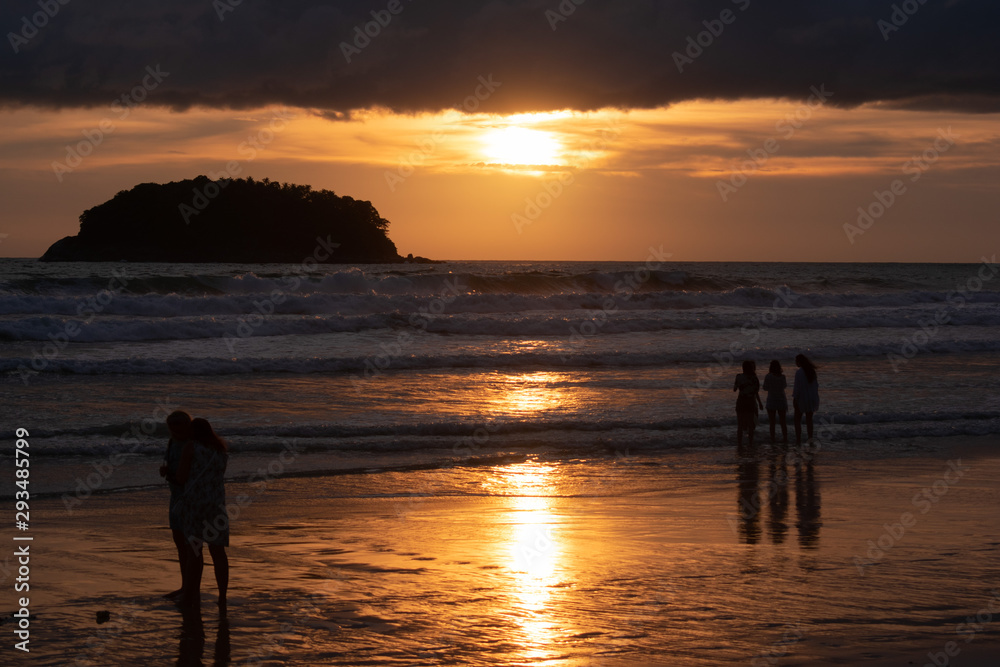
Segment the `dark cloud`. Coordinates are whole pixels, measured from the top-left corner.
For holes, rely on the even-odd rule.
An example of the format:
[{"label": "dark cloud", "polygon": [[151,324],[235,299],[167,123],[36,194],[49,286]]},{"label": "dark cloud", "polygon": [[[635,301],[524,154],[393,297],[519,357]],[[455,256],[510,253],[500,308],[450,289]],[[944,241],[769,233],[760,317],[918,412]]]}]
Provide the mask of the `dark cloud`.
[{"label": "dark cloud", "polygon": [[[106,0],[39,0],[5,2],[0,15],[7,42],[0,46],[0,104],[52,107],[103,106],[142,85],[148,65],[170,74],[145,96],[148,103],[183,109],[193,106],[245,108],[276,104],[316,109],[335,119],[357,109],[379,106],[402,112],[459,108],[504,112],[537,110],[654,107],[694,98],[727,99],[763,97],[806,98],[811,86],[825,85],[836,94],[828,103],[844,107],[874,101],[896,108],[1000,111],[1000,51],[995,35],[1000,19],[1000,5],[986,0],[817,1],[697,0],[516,0],[488,2],[393,0],[322,2],[299,0],[176,0],[168,2]],[[372,11],[392,19],[355,52],[356,28],[372,21]],[[674,54],[687,52],[691,57],[680,73]],[[501,83],[489,96],[483,80]],[[402,11],[393,17],[385,10],[391,4]]]}]

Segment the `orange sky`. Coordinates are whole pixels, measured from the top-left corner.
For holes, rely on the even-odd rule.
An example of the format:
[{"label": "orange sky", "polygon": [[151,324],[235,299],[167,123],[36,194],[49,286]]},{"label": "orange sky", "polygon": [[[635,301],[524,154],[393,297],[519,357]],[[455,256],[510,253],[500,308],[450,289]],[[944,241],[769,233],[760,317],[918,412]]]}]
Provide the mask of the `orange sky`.
[{"label": "orange sky", "polygon": [[[870,106],[841,110],[814,99],[812,104],[779,100],[698,101],[652,110],[547,113],[503,117],[459,112],[405,116],[372,110],[335,122],[305,109],[201,110],[174,112],[143,105],[125,117],[112,107],[51,111],[24,109],[1,111],[7,131],[0,140],[4,217],[0,255],[37,257],[56,239],[77,233],[79,213],[140,182],[180,180],[200,174],[246,176],[307,184],[370,201],[391,223],[389,232],[399,251],[443,259],[642,260],[649,246],[662,247],[677,260],[844,261],[975,261],[996,242],[1000,133],[997,115],[892,110]],[[865,229],[856,227],[860,207],[879,213],[876,193],[891,206]],[[66,162],[70,145],[90,155]]]}]

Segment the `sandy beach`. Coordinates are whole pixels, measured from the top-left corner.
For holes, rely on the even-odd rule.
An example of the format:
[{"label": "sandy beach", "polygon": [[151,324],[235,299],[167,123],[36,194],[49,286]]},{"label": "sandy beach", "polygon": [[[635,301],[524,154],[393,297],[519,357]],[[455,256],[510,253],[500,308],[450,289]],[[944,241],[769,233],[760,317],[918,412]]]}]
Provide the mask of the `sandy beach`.
[{"label": "sandy beach", "polygon": [[[729,451],[680,450],[668,465],[620,456],[601,460],[547,461],[544,452],[518,463],[473,469],[429,470],[407,490],[389,472],[230,484],[229,504],[240,506],[230,553],[232,572],[228,620],[219,619],[210,569],[206,567],[201,616],[185,616],[159,596],[179,583],[166,523],[166,489],[96,494],[68,515],[57,498],[34,501],[30,655],[4,648],[12,663],[47,665],[187,664],[496,665],[932,664],[932,655],[953,665],[995,665],[1000,649],[992,608],[1000,612],[996,511],[1000,487],[1000,459],[989,453],[993,438],[913,440],[894,458],[869,458],[849,442],[814,454],[761,447],[757,456],[738,459]],[[109,612],[110,621],[97,623],[98,613]]]}]

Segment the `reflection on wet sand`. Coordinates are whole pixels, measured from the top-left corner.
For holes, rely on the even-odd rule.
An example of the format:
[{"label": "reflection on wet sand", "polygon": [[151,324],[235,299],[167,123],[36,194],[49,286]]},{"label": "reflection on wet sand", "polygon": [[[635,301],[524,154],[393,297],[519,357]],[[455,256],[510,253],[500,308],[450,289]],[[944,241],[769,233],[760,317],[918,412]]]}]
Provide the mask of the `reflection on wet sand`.
[{"label": "reflection on wet sand", "polygon": [[795,463],[797,524],[800,547],[807,549],[816,549],[819,545],[819,537],[821,525],[820,514],[820,497],[818,485],[816,481],[813,461],[814,457],[810,456],[804,456],[797,459]]},{"label": "reflection on wet sand", "polygon": [[[768,512],[767,528],[772,544],[783,544],[788,530],[787,519],[789,500],[789,463],[793,465],[794,473],[796,520],[799,544],[802,549],[818,549],[821,525],[821,498],[814,465],[816,453],[807,449],[787,448],[780,446],[772,446],[765,457],[757,455],[740,457],[737,467],[737,533],[740,541],[746,544],[758,544],[762,538],[761,515],[766,504]],[[767,483],[762,486],[760,476],[760,467],[763,462],[767,465]]]},{"label": "reflection on wet sand", "polygon": [[738,531],[741,541],[747,544],[757,544],[760,539],[760,511],[761,507],[759,469],[757,459],[743,459],[738,463],[737,476],[738,487],[737,514],[739,518]]},{"label": "reflection on wet sand", "polygon": [[787,516],[789,499],[788,494],[788,474],[786,458],[786,452],[784,448],[775,447],[771,449],[768,461],[769,506],[768,531],[773,544],[783,544],[785,539],[788,528],[786,520]]},{"label": "reflection on wet sand", "polygon": [[[179,637],[178,656],[175,664],[179,666],[194,665],[200,666],[204,664],[203,659],[206,641],[205,629],[200,607],[182,609],[182,622]],[[230,665],[231,660],[230,628],[228,619],[222,616],[219,620],[212,664],[216,666]]]},{"label": "reflection on wet sand", "polygon": [[214,656],[214,665],[228,665],[230,661],[231,655],[230,628],[228,618],[221,618],[219,621]]},{"label": "reflection on wet sand", "polygon": [[182,624],[180,632],[177,665],[201,665],[205,646],[205,632],[200,608],[196,606],[192,608],[186,608],[182,610]]},{"label": "reflection on wet sand", "polygon": [[561,547],[557,534],[557,520],[550,510],[553,477],[558,474],[555,467],[531,461],[497,468],[490,481],[494,491],[511,496],[511,502],[504,521],[510,528],[506,545],[507,555],[504,560],[511,575],[509,595],[512,619],[520,629],[515,638],[529,661],[542,661],[554,658],[558,633],[552,596],[561,576]]}]

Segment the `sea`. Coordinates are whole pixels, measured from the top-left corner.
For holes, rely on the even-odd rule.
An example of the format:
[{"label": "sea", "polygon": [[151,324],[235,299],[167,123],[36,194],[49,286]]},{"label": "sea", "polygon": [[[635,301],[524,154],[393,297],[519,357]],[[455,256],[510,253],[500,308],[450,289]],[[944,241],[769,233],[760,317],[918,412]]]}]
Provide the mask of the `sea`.
[{"label": "sea", "polygon": [[[32,664],[461,665],[654,665],[945,664],[960,651],[963,665],[997,665],[995,583],[1000,574],[996,516],[1000,474],[1000,282],[997,263],[911,264],[674,262],[657,248],[642,262],[453,262],[394,265],[53,263],[14,258],[0,261],[0,363],[5,421],[0,501],[30,505]],[[211,604],[216,585],[206,567],[201,614],[183,614],[160,597],[180,579],[166,521],[167,490],[158,472],[167,441],[164,418],[177,409],[208,419],[230,446],[227,482],[232,574],[227,618]],[[737,450],[734,381],[744,359],[755,360],[760,378],[777,359],[791,383],[798,353],[817,364],[820,401],[812,442],[772,443],[763,417],[754,448]],[[10,548],[0,563],[0,582],[14,576]]]},{"label": "sea", "polygon": [[[989,259],[969,264],[675,262],[652,247],[645,262],[452,262],[393,265],[61,263],[9,258],[0,262],[0,359],[9,429],[26,429],[34,456],[49,462],[49,474],[37,481],[36,493],[102,492],[160,483],[153,471],[165,448],[165,415],[176,408],[208,419],[233,446],[232,476],[247,476],[286,451],[277,473],[320,474],[372,469],[403,471],[480,465],[541,454],[553,460],[601,456],[661,459],[687,447],[730,451],[735,437],[733,380],[744,359],[755,360],[761,380],[772,359],[781,362],[791,390],[795,355],[804,353],[818,365],[821,400],[816,435],[831,447],[876,454],[910,446],[914,438],[1000,434],[1000,267]],[[12,479],[0,486],[7,498],[13,493]]]}]

